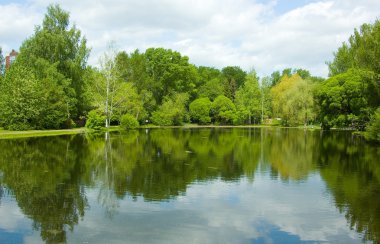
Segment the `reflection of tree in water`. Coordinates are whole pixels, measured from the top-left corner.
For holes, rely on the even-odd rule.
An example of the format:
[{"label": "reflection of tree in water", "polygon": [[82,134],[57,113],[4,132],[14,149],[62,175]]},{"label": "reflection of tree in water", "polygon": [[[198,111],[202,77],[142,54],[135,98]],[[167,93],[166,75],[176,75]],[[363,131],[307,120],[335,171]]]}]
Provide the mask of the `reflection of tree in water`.
[{"label": "reflection of tree in water", "polygon": [[380,154],[372,147],[354,141],[338,133],[321,137],[318,133],[311,133],[298,130],[256,129],[233,129],[183,129],[165,130],[159,129],[131,131],[84,138],[80,136],[68,137],[54,137],[35,139],[5,140],[0,141],[1,152],[0,157],[0,185],[6,191],[0,193],[14,195],[22,211],[34,221],[34,227],[41,232],[42,239],[49,243],[66,241],[66,232],[73,229],[85,212],[87,201],[84,190],[84,186],[99,188],[98,200],[111,217],[118,208],[118,200],[130,195],[134,198],[141,196],[147,201],[164,201],[186,193],[187,188],[195,182],[219,179],[226,181],[237,181],[243,176],[252,181],[261,160],[260,167],[271,167],[271,174],[278,175],[285,180],[303,180],[312,172],[320,169],[321,175],[331,192],[340,211],[345,213],[351,227],[364,234],[365,240],[379,241],[380,225],[380,165],[376,164]]},{"label": "reflection of tree in water", "polygon": [[298,129],[269,129],[265,131],[264,140],[264,146],[263,144],[265,158],[270,164],[272,177],[276,177],[278,175],[284,180],[295,180],[297,181],[306,179],[310,173],[316,170],[315,167],[315,158],[318,153],[317,143],[319,138],[319,132],[315,132]]},{"label": "reflection of tree in water", "polygon": [[257,166],[259,157],[259,137],[245,137],[243,130],[239,131],[230,130],[226,132],[221,132],[217,130],[157,130],[143,131],[128,131],[126,135],[119,135],[113,134],[106,140],[97,139],[89,143],[91,158],[86,160],[92,164],[95,171],[95,181],[106,187],[102,188],[104,196],[100,199],[111,206],[117,206],[117,200],[107,189],[115,192],[117,197],[124,197],[127,192],[134,197],[143,196],[145,200],[161,201],[185,194],[188,185],[195,181],[209,180],[220,177],[224,180],[236,180],[246,172],[252,177]]},{"label": "reflection of tree in water", "polygon": [[43,138],[0,141],[0,147],[2,150],[0,157],[0,169],[3,173],[2,183],[10,190],[16,199],[19,206],[26,216],[30,217],[33,221],[33,226],[36,230],[40,230],[42,239],[48,243],[66,242],[66,230],[72,231],[75,225],[78,223],[79,217],[83,217],[87,202],[84,191],[83,186],[80,186],[80,179],[82,168],[76,157],[77,143],[80,138],[60,137]]},{"label": "reflection of tree in water", "polygon": [[115,168],[113,164],[113,152],[111,140],[109,132],[106,132],[104,136],[104,156],[97,159],[99,160],[95,163],[96,165],[94,173],[97,176],[96,181],[100,184],[99,189],[98,200],[102,206],[106,209],[107,214],[112,217],[116,211],[118,207],[118,202],[117,197],[115,193]]},{"label": "reflection of tree in water", "polygon": [[326,181],[327,187],[334,197],[336,205],[340,212],[344,213],[349,223],[351,228],[363,234],[363,240],[366,241],[370,240],[376,243],[380,241],[380,165],[378,160],[380,157],[380,150],[367,144],[362,143],[346,134],[333,133],[325,136],[321,142],[321,148],[320,157],[318,161],[322,178]]}]

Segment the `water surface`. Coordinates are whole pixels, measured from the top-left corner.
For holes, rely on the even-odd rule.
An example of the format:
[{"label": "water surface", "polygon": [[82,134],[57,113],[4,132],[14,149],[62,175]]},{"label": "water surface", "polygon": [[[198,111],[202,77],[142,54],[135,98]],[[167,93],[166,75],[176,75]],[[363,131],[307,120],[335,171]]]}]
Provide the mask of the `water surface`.
[{"label": "water surface", "polygon": [[380,242],[380,151],[378,147],[368,144],[346,132],[335,132],[305,131],[301,129],[249,128],[208,129],[148,129],[103,135],[84,135],[6,140],[0,140],[0,243],[223,243],[319,243],[323,242],[344,243]]}]

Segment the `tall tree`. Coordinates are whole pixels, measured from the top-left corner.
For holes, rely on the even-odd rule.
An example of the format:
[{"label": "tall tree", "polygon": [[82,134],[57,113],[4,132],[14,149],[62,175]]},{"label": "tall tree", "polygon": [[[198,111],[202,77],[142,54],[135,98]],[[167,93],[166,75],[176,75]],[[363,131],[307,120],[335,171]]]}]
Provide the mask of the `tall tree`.
[{"label": "tall tree", "polygon": [[117,60],[117,52],[111,43],[107,50],[99,60],[100,70],[92,70],[88,79],[90,80],[88,89],[91,94],[93,106],[103,112],[106,118],[105,121],[105,127],[109,127],[111,123],[111,120],[118,120],[124,114],[128,112],[135,115],[138,118],[142,106],[137,93],[131,82],[127,82],[123,79],[119,69],[116,68]]},{"label": "tall tree", "polygon": [[314,111],[313,88],[310,81],[302,79],[298,74],[294,74],[290,77],[286,75],[282,77],[279,83],[271,89],[271,92],[273,104],[273,111],[276,116],[281,117],[284,125],[297,125],[302,124],[306,125],[309,121],[314,119]]},{"label": "tall tree", "polygon": [[183,56],[178,52],[162,48],[150,48],[146,50],[145,55],[147,66],[146,72],[151,79],[152,83],[150,91],[152,91],[154,97],[157,105],[161,104],[164,98],[164,97],[171,96],[176,93],[182,93],[186,92],[193,95],[198,74],[195,66],[189,63],[189,59],[187,56]]},{"label": "tall tree", "polygon": [[272,73],[270,77],[271,81],[271,86],[274,86],[280,81],[281,77],[280,71],[276,71],[272,72]]},{"label": "tall tree", "polygon": [[50,5],[47,9],[42,25],[35,28],[35,32],[31,37],[24,41],[20,49],[20,53],[17,59],[23,66],[28,67],[33,70],[37,79],[45,79],[45,69],[49,69],[49,65],[56,65],[56,70],[70,82],[64,89],[66,95],[69,99],[67,102],[70,108],[70,118],[76,118],[84,113],[88,104],[84,96],[84,80],[83,78],[89,53],[89,49],[86,46],[86,39],[82,36],[80,31],[75,26],[70,26],[69,13],[61,9],[59,5]]},{"label": "tall tree", "polygon": [[224,81],[224,95],[233,101],[234,101],[236,92],[244,82],[246,76],[246,72],[241,69],[240,67],[236,66],[228,66],[222,69],[222,73]]},{"label": "tall tree", "polygon": [[271,79],[270,77],[265,77],[261,79],[260,87],[261,95],[261,123],[264,123],[264,119],[270,117],[272,117],[272,99],[270,93],[271,88],[272,84]]},{"label": "tall tree", "polygon": [[261,100],[262,98],[257,75],[255,71],[251,71],[246,77],[244,84],[242,85],[236,93],[235,103],[242,122],[245,122],[248,118],[248,123],[252,125],[252,117],[253,117],[259,121],[260,114],[261,110]]},{"label": "tall tree", "polygon": [[[341,47],[334,53],[334,61],[328,62],[330,79],[322,83],[321,87],[330,87],[326,89],[322,89],[318,96],[322,112],[324,127],[328,128],[331,126],[353,126],[363,130],[369,120],[369,118],[380,105],[380,21],[376,20],[373,24],[363,24],[359,30],[355,29],[354,34],[350,36],[348,42],[343,43]],[[326,104],[331,104],[330,108],[326,107]],[[332,118],[332,111],[336,112]],[[356,98],[359,94],[361,98]],[[333,90],[336,94],[332,94]],[[344,90],[345,94],[341,94]],[[360,111],[356,110],[360,107]]]}]

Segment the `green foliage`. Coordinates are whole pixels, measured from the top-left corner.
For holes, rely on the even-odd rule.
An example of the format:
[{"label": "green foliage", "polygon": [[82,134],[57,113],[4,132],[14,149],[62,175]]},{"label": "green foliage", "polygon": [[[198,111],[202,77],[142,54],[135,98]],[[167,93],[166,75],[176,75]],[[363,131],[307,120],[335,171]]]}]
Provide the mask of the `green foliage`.
[{"label": "green foliage", "polygon": [[129,114],[126,114],[121,117],[120,122],[121,127],[125,129],[134,129],[138,127],[139,127],[139,123],[135,117],[133,115]]},{"label": "green foliage", "polygon": [[190,103],[189,107],[191,119],[195,122],[199,122],[201,124],[207,124],[211,122],[210,112],[212,103],[211,102],[208,98],[199,98]]},{"label": "green foliage", "polygon": [[59,74],[53,66],[46,70],[45,78],[40,80],[36,78],[32,70],[22,66],[16,61],[8,71],[4,81],[1,85],[0,104],[0,114],[1,122],[5,128],[12,130],[43,129],[58,129],[63,125],[67,118],[67,104],[64,103],[65,99],[65,93],[59,83],[64,81],[63,77]]},{"label": "green foliage", "polygon": [[371,121],[367,127],[367,131],[365,133],[365,137],[367,140],[380,142],[380,108],[378,108],[375,113]]},{"label": "green foliage", "polygon": [[223,80],[224,90],[224,95],[234,101],[235,98],[235,94],[239,87],[243,84],[245,80],[246,74],[240,67],[236,66],[228,66],[222,69],[222,74],[224,81]]},{"label": "green foliage", "polygon": [[367,90],[366,99],[368,102],[368,106],[374,110],[380,106],[380,66],[378,65],[380,62],[380,20],[376,20],[374,24],[363,24],[360,28],[360,30],[355,30],[353,35],[349,39],[348,43],[343,43],[343,44],[334,55],[334,60],[328,63],[329,67],[329,73],[330,77],[347,72],[352,68],[361,70],[371,74],[366,81]]},{"label": "green foliage", "polygon": [[156,102],[156,104],[161,104],[164,98],[169,95],[175,93],[184,93],[193,94],[198,75],[197,70],[194,65],[190,64],[188,56],[183,56],[178,52],[162,48],[150,48],[145,51],[146,69],[150,82],[149,87],[152,92]]},{"label": "green foliage", "polygon": [[271,82],[271,86],[274,86],[280,81],[281,77],[280,71],[276,71],[272,72],[272,73],[270,77]]},{"label": "green foliage", "polygon": [[233,124],[235,121],[237,117],[236,116],[236,108],[233,102],[228,98],[226,96],[220,95],[213,101],[211,109],[211,113],[213,116],[214,121],[221,124]]},{"label": "green foliage", "polygon": [[203,97],[209,98],[210,100],[214,100],[217,96],[222,95],[224,94],[224,90],[223,85],[220,79],[221,78],[213,78],[200,87],[199,88],[198,96],[202,98]]},{"label": "green foliage", "polygon": [[184,122],[189,120],[187,111],[186,110],[186,105],[188,101],[188,94],[184,93],[179,93],[174,95],[174,96],[170,98],[166,98],[162,105],[157,110],[152,113],[152,120],[154,124],[159,125],[165,126],[176,125],[180,125]]},{"label": "green foliage", "polygon": [[69,27],[69,13],[63,10],[57,5],[50,5],[44,18],[42,25],[35,28],[35,32],[31,37],[24,41],[20,49],[20,53],[17,60],[22,66],[27,67],[33,71],[36,79],[41,80],[46,78],[49,69],[53,66],[59,74],[63,77],[65,82],[57,85],[61,86],[67,99],[61,102],[66,104],[69,110],[67,114],[74,119],[83,114],[88,107],[88,103],[85,99],[84,94],[84,81],[83,77],[89,52],[86,46],[86,39],[81,37],[80,31],[74,26]]},{"label": "green foliage", "polygon": [[90,129],[97,130],[101,130],[105,125],[105,123],[106,117],[103,115],[97,110],[93,110],[89,112],[87,116],[87,119],[85,127]]},{"label": "green foliage", "polygon": [[338,127],[351,127],[359,129],[363,129],[368,121],[369,119],[370,111],[368,107],[368,102],[366,94],[366,91],[368,87],[366,80],[368,78],[366,73],[356,69],[351,69],[346,72],[332,77],[318,85],[316,96],[320,107],[320,114],[323,128],[328,129],[335,126]]},{"label": "green foliage", "polygon": [[282,123],[285,125],[297,125],[302,124],[307,125],[310,121],[314,119],[315,110],[314,108],[313,91],[313,87],[310,81],[302,79],[297,73],[290,76],[285,75],[281,79],[279,83],[271,89],[272,100],[273,104],[273,111],[275,116],[282,118]]},{"label": "green foliage", "polygon": [[331,76],[346,72],[353,67],[372,71],[378,74],[380,73],[380,68],[378,64],[380,61],[380,20],[376,20],[374,24],[363,24],[360,28],[360,30],[355,29],[353,34],[349,39],[348,43],[343,43],[343,44],[334,55],[334,60],[328,63],[329,67],[330,75]]},{"label": "green foliage", "polygon": [[242,123],[248,122],[248,124],[252,124],[252,116],[258,121],[260,116],[261,110],[261,103],[262,97],[261,92],[259,86],[258,79],[254,71],[247,75],[244,83],[239,89],[236,93],[236,97],[235,101],[239,117],[239,122]]},{"label": "green foliage", "polygon": [[261,79],[260,90],[262,97],[262,106],[263,112],[263,119],[264,121],[269,118],[272,118],[273,111],[272,106],[272,98],[270,93],[271,89],[271,78],[269,77],[265,77]]}]

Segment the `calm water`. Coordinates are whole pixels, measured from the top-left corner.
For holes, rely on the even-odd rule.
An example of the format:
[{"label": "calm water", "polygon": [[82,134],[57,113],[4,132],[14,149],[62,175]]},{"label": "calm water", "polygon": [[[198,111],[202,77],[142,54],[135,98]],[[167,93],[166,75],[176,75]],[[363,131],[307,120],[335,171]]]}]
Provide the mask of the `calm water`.
[{"label": "calm water", "polygon": [[380,147],[369,145],[347,132],[322,133],[318,131],[313,132],[296,129],[236,129],[151,129],[95,136],[84,135],[8,140],[0,140],[0,243],[217,243],[318,243],[322,242],[343,243],[380,242]]}]

